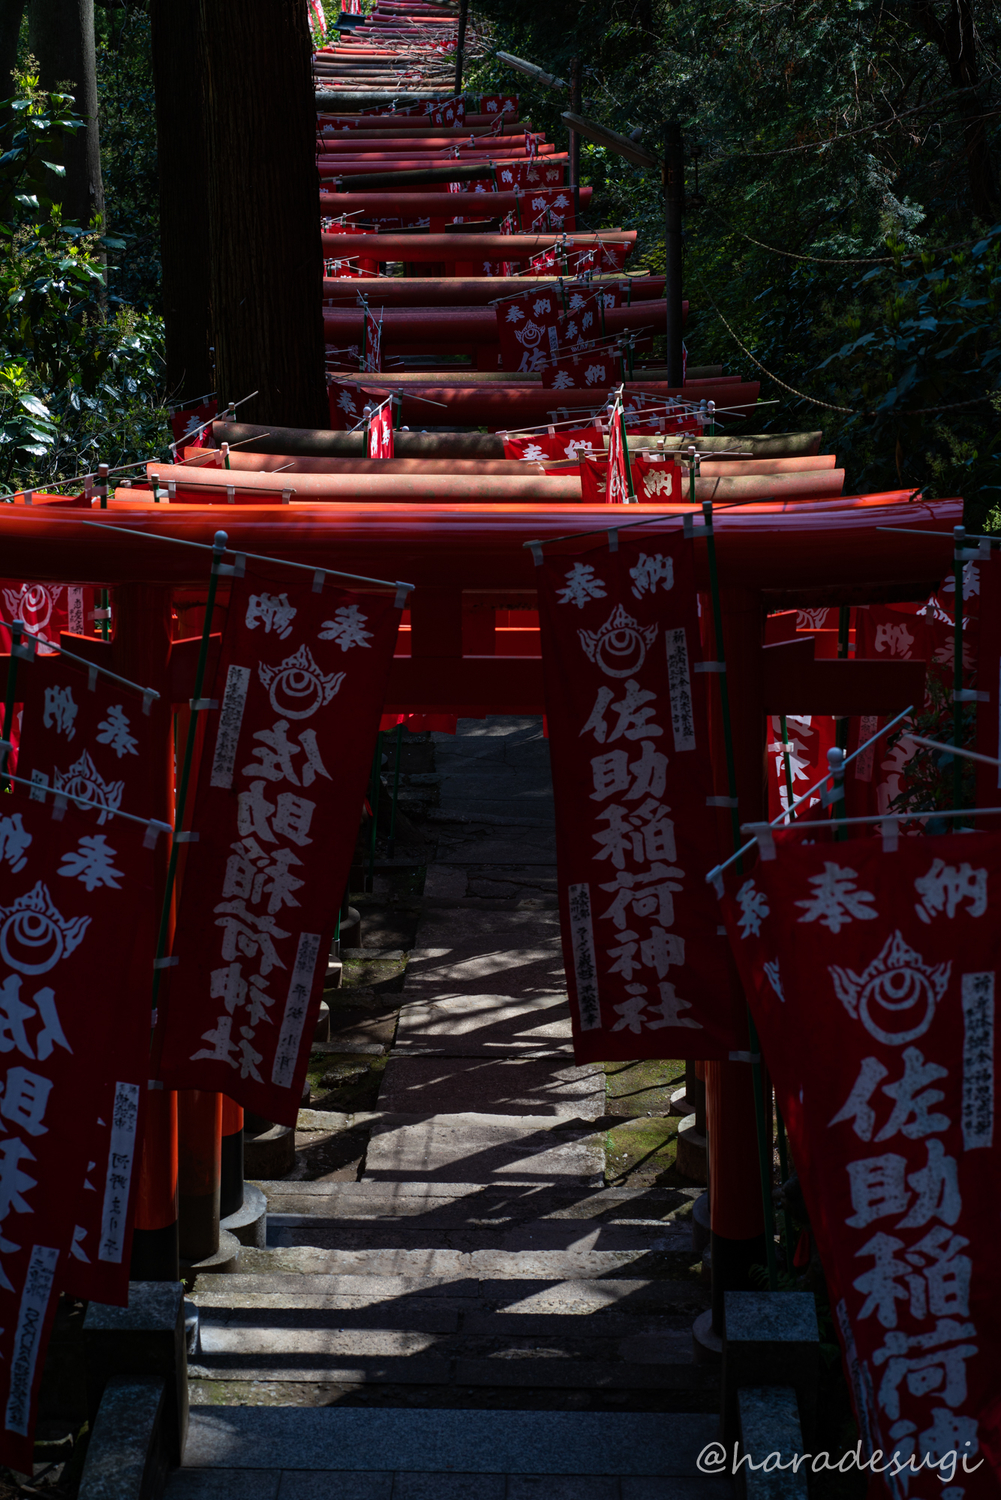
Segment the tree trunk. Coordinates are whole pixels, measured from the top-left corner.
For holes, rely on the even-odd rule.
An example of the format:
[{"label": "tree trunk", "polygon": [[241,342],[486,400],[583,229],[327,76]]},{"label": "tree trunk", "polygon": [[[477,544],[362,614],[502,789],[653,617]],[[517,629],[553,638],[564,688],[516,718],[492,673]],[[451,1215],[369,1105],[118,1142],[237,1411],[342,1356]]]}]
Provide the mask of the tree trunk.
[{"label": "tree trunk", "polygon": [[[14,89],[13,74],[16,64],[20,29],[24,8],[24,0],[0,0],[0,104],[12,97]],[[10,111],[0,109],[0,131],[5,131],[10,119]]]},{"label": "tree trunk", "polygon": [[202,52],[199,44],[200,0],[151,0],[152,61],[156,102],[163,310],[165,326],[167,395],[170,401],[185,402],[213,391],[214,375],[210,351],[209,234],[202,86]]},{"label": "tree trunk", "polygon": [[205,127],[211,262],[210,288],[215,349],[216,387],[221,404],[259,393],[240,410],[241,421],[315,428],[330,425],[324,369],[319,189],[315,160],[316,127],[307,8],[300,0],[258,0],[250,10],[235,0],[200,0],[204,57]]},{"label": "tree trunk", "polygon": [[910,11],[911,24],[934,44],[947,66],[951,82],[956,89],[970,90],[957,104],[957,110],[963,120],[964,148],[974,213],[983,220],[990,220],[998,200],[998,191],[986,128],[984,108],[974,91],[979,84],[977,53],[977,33],[970,0],[952,0],[944,20],[935,13],[931,0],[912,0]]},{"label": "tree trunk", "polygon": [[94,28],[94,0],[31,0],[28,7],[29,49],[39,62],[41,88],[51,92],[67,91],[75,95],[75,112],[85,120],[87,126],[64,140],[60,158],[67,172],[63,179],[53,179],[52,196],[62,204],[64,219],[88,228],[95,217],[104,220],[104,197],[101,170]]}]

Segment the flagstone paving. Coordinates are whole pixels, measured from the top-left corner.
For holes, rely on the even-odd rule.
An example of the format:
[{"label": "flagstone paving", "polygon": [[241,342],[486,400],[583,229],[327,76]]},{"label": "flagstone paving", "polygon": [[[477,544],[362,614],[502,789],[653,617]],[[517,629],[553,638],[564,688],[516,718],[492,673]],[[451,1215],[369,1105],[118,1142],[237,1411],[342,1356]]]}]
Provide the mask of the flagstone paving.
[{"label": "flagstone paving", "polygon": [[708,1299],[694,1263],[689,1218],[699,1189],[676,1175],[668,1099],[682,1064],[574,1064],[559,937],[551,781],[540,719],[487,719],[421,742],[405,736],[401,801],[425,842],[378,861],[375,892],[351,898],[362,912],[362,948],[345,952],[343,987],[329,991],[331,1038],[313,1050],[310,1106],[299,1114],[296,1169],[282,1181],[262,1183],[269,1203],[268,1249],[242,1249],[237,1275],[201,1278],[192,1295],[200,1310],[199,1341],[190,1360],[192,1425],[184,1466],[167,1483],[170,1500],[240,1496],[250,1500],[473,1500],[665,1500],[725,1500],[728,1484],[697,1475],[693,1458],[716,1431],[718,1372],[693,1362],[690,1327]]}]

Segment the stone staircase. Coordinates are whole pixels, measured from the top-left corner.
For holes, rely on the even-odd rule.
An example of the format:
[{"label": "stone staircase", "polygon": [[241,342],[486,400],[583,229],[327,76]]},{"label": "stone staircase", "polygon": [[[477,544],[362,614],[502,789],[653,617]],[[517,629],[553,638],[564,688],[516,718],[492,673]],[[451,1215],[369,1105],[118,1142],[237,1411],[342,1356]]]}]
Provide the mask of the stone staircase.
[{"label": "stone staircase", "polygon": [[[303,1112],[307,1127],[351,1136],[348,1165],[261,1184],[268,1198],[268,1249],[242,1249],[238,1274],[200,1279],[193,1294],[200,1325],[190,1359],[192,1426],[183,1467],[168,1480],[168,1497],[357,1500],[525,1500],[531,1495],[580,1500],[703,1500],[730,1493],[725,1482],[697,1475],[694,1455],[716,1435],[719,1371],[694,1359],[690,1325],[709,1300],[694,1263],[690,1212],[700,1190],[661,1170],[636,1170],[625,1187],[605,1185],[609,1143],[624,1114],[600,1067],[574,1065],[562,973],[551,834],[545,830],[549,771],[537,722],[488,720],[445,744],[440,806],[451,893],[436,896],[434,860],[400,996],[381,996],[377,1036],[390,1037],[386,1006],[399,1008],[374,1110]],[[357,1034],[360,992],[330,991],[332,1052],[338,1048],[339,1011]],[[484,774],[509,811],[483,826]],[[505,883],[505,894],[468,895],[489,881]],[[516,779],[502,772],[513,737]]]}]

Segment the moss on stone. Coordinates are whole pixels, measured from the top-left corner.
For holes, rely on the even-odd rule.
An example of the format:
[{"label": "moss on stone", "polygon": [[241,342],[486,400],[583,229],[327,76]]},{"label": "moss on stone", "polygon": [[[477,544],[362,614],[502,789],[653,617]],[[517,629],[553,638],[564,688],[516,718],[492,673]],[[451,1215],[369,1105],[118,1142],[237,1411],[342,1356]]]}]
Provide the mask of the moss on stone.
[{"label": "moss on stone", "polygon": [[605,1179],[608,1186],[690,1186],[689,1182],[678,1174],[675,1164],[678,1117],[647,1116],[625,1120],[605,1133],[606,1170]]},{"label": "moss on stone", "polygon": [[652,1111],[666,1115],[670,1108],[670,1096],[683,1082],[685,1062],[676,1060],[644,1060],[628,1062],[607,1062],[602,1065],[606,1076],[607,1113],[628,1116],[640,1116]]}]

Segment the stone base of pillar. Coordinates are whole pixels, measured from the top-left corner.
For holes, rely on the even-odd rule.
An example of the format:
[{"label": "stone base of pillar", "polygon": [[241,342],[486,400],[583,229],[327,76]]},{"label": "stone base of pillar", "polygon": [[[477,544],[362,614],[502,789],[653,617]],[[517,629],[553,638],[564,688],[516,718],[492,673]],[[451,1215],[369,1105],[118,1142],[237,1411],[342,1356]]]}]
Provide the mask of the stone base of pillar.
[{"label": "stone base of pillar", "polygon": [[244,1201],[241,1208],[221,1221],[220,1232],[228,1232],[236,1238],[241,1245],[263,1249],[267,1247],[266,1231],[267,1201],[261,1189],[252,1183],[244,1182]]},{"label": "stone base of pillar", "polygon": [[233,1234],[220,1228],[218,1250],[212,1255],[196,1262],[187,1261],[182,1258],[180,1262],[181,1277],[187,1280],[203,1274],[225,1274],[234,1273],[238,1267],[240,1243]]},{"label": "stone base of pillar", "polygon": [[712,1269],[712,1309],[714,1330],[722,1337],[725,1332],[725,1296],[727,1292],[759,1290],[752,1286],[749,1274],[752,1266],[766,1265],[765,1237],[763,1233],[746,1239],[730,1239],[713,1232],[710,1241]]},{"label": "stone base of pillar", "polygon": [[709,1194],[705,1193],[695,1200],[693,1205],[692,1216],[693,1249],[697,1257],[701,1256],[703,1251],[709,1246],[711,1230]]},{"label": "stone base of pillar", "polygon": [[287,1176],[295,1167],[295,1132],[290,1126],[275,1125],[257,1134],[245,1134],[244,1147],[244,1168],[246,1177],[257,1181],[278,1179]]},{"label": "stone base of pillar", "polygon": [[[314,1032],[314,1043],[324,1043],[329,1041],[330,1031],[330,1014],[329,1007],[326,1002],[322,1001]],[[329,975],[330,969],[328,965],[328,988],[329,986]]]},{"label": "stone base of pillar", "polygon": [[713,1331],[711,1310],[706,1310],[698,1316],[692,1326],[693,1356],[696,1363],[705,1364],[720,1364],[722,1360],[723,1343],[721,1338]]},{"label": "stone base of pillar", "polygon": [[692,1113],[684,1118],[679,1126],[677,1135],[676,1166],[678,1172],[692,1182],[702,1185],[707,1184],[708,1152],[706,1136],[696,1129],[696,1115]]},{"label": "stone base of pillar", "polygon": [[692,1113],[692,1105],[688,1098],[687,1089],[684,1085],[670,1093],[670,1110],[672,1114],[686,1116]]}]

